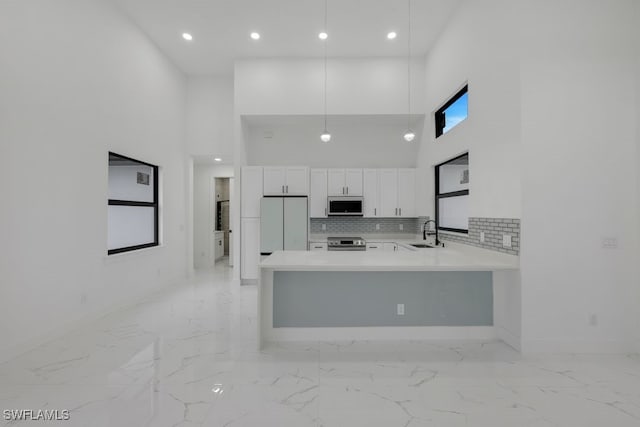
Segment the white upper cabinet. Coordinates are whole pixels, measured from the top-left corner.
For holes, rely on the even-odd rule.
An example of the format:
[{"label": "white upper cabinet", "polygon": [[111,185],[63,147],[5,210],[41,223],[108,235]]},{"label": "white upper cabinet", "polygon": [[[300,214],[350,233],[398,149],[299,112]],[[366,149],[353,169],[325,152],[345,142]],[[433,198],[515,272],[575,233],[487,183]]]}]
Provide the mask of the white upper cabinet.
[{"label": "white upper cabinet", "polygon": [[362,169],[328,169],[328,196],[363,196],[363,174]]},{"label": "white upper cabinet", "polygon": [[398,169],[398,216],[405,217],[416,217],[416,173],[415,169]]},{"label": "white upper cabinet", "polygon": [[327,183],[328,178],[327,169],[311,169],[310,174],[310,192],[309,205],[310,217],[317,218],[327,217],[327,192],[328,188]]},{"label": "white upper cabinet", "polygon": [[264,195],[308,195],[309,189],[309,169],[306,167],[270,167],[264,167]]},{"label": "white upper cabinet", "polygon": [[397,217],[398,215],[397,197],[398,187],[398,176],[397,169],[378,169],[379,199],[380,216],[385,217]]},{"label": "white upper cabinet", "polygon": [[281,167],[264,167],[264,195],[281,195],[285,194],[285,190],[286,174],[285,168]]},{"label": "white upper cabinet", "polygon": [[241,217],[251,217],[256,218],[260,216],[260,200],[263,195],[263,168],[258,166],[244,166],[241,171]]},{"label": "white upper cabinet", "polygon": [[345,183],[346,191],[348,196],[363,196],[363,169],[345,169]]},{"label": "white upper cabinet", "polygon": [[[416,217],[416,212],[415,192],[416,184],[415,182],[416,178],[415,169],[378,169],[378,216],[386,217]],[[370,198],[367,191],[367,198]]]},{"label": "white upper cabinet", "polygon": [[363,169],[363,189],[364,217],[377,217],[382,215],[379,208],[378,173],[378,169]]}]

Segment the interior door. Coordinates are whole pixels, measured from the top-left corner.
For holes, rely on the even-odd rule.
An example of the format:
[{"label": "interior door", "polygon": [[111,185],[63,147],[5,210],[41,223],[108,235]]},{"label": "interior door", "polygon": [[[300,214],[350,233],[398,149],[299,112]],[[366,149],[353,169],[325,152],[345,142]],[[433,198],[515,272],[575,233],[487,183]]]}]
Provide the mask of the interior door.
[{"label": "interior door", "polygon": [[308,202],[306,197],[289,197],[284,199],[284,250],[295,250],[306,251],[308,244]]},{"label": "interior door", "polygon": [[264,197],[261,200],[260,234],[260,253],[265,253],[269,254],[275,251],[283,249],[284,245],[283,237],[284,233],[284,215],[283,198],[279,197]]}]

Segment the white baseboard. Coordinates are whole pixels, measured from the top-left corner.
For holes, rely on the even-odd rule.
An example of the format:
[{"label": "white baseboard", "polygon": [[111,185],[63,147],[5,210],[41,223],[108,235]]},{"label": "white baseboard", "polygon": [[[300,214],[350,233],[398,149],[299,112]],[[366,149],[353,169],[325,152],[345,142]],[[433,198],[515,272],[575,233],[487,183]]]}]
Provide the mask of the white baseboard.
[{"label": "white baseboard", "polygon": [[24,354],[42,345],[60,338],[88,324],[96,321],[103,317],[120,310],[125,310],[138,304],[147,298],[159,293],[164,292],[185,282],[178,279],[173,281],[169,284],[160,288],[131,297],[127,298],[125,302],[116,302],[106,307],[99,309],[94,312],[76,318],[49,329],[44,330],[43,332],[21,343],[3,350],[0,354],[0,363],[6,362]]},{"label": "white baseboard", "polygon": [[265,332],[264,337],[266,341],[332,341],[355,340],[494,340],[498,338],[494,326],[480,326],[476,327],[353,327],[317,328],[274,328]]},{"label": "white baseboard", "polygon": [[637,351],[639,349],[632,342],[626,341],[591,341],[565,340],[561,341],[553,340],[529,340],[527,341],[522,341],[522,347],[521,352],[524,354],[549,353],[566,353],[589,354],[629,354]]},{"label": "white baseboard", "polygon": [[519,352],[521,352],[521,337],[509,330],[501,326],[496,325],[495,328],[497,337],[504,342]]}]

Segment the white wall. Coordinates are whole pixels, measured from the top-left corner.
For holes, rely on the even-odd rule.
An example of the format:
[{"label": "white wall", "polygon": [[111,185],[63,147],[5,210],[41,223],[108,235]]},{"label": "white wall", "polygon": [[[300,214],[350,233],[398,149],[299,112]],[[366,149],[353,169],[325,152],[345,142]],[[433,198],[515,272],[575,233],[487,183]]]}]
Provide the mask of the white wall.
[{"label": "white wall", "polygon": [[[528,1],[523,8],[521,24],[523,53],[521,68],[522,128],[522,172],[523,198],[522,232],[523,346],[526,351],[628,351],[637,327],[637,257],[638,195],[636,189],[638,171],[637,138],[638,102],[632,89],[640,83],[634,58],[637,54],[637,11],[633,0],[597,1],[574,0],[561,2]],[[601,242],[604,237],[618,238],[618,249],[604,249]],[[590,315],[597,315],[598,325],[589,326]]]},{"label": "white wall", "polygon": [[[328,128],[332,135],[331,143],[323,144],[319,137],[323,130],[324,122],[321,118],[299,120],[299,123],[250,126],[247,142],[248,161],[249,165],[307,165],[313,167],[416,167],[416,161],[419,145],[415,143],[408,143],[402,139],[407,127],[406,121],[395,120],[385,123],[385,119],[372,117],[368,118],[359,118],[352,117],[328,119]],[[419,122],[417,129],[421,129],[423,123]]]},{"label": "white wall", "polygon": [[187,89],[187,149],[190,155],[208,155],[221,157],[225,162],[233,163],[233,105],[234,101],[233,86],[233,79],[229,77],[190,76],[188,80]]},{"label": "white wall", "polygon": [[[635,121],[636,125],[636,164],[640,166],[640,82],[636,81],[636,117]],[[636,76],[640,76],[640,27],[636,32]],[[637,214],[635,259],[637,261],[640,253],[640,215]],[[636,309],[637,316],[635,329],[636,331],[636,352],[640,354],[640,310]],[[640,211],[640,171],[636,175],[636,199],[637,207]],[[635,308],[640,307],[640,281],[636,281],[636,287],[635,304]],[[635,12],[636,22],[640,21],[640,4],[636,4],[636,8]],[[640,263],[636,262],[636,277],[640,277]]]},{"label": "white wall", "polygon": [[[253,59],[235,61],[235,92],[236,112],[241,115],[269,115],[311,115],[323,113],[323,99],[324,70],[322,59]],[[327,114],[341,115],[346,114],[407,114],[407,60],[402,58],[365,58],[359,59],[329,58],[327,68]],[[412,62],[412,113],[424,113],[424,62],[422,58],[415,58]]]},{"label": "white wall", "polygon": [[196,164],[194,167],[194,210],[193,214],[194,230],[194,268],[201,268],[212,267],[215,263],[212,243],[213,241],[213,231],[215,228],[216,208],[215,197],[215,177],[234,177],[234,168],[230,165],[200,165]]},{"label": "white wall", "polygon": [[[458,9],[427,57],[425,73],[426,85],[426,117],[419,160],[421,180],[425,197],[419,198],[418,210],[422,214],[433,216],[434,178],[433,166],[469,150],[470,190],[470,215],[480,217],[503,217],[520,218],[521,212],[520,168],[519,162],[520,142],[520,86],[519,69],[518,22],[515,2],[504,0],[465,1]],[[457,92],[468,81],[468,118],[450,131],[436,139],[433,113]]]},{"label": "white wall", "polygon": [[[0,267],[2,284],[0,288],[0,361],[50,337],[51,333],[166,286],[184,277],[186,272],[184,189],[185,78],[144,35],[114,10],[110,2],[98,0],[60,0],[54,1],[0,1],[0,180],[3,198],[0,214]],[[107,257],[107,189],[108,150],[161,166],[163,246],[137,253]]]}]

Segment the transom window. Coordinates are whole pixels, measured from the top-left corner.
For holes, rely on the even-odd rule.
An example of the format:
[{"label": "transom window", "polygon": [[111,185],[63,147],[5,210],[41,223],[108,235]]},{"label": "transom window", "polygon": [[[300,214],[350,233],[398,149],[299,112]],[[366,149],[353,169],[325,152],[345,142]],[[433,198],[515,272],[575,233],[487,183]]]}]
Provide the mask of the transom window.
[{"label": "transom window", "polygon": [[446,133],[454,127],[466,119],[468,115],[468,86],[466,85],[458,92],[439,109],[435,113],[435,134],[436,138]]}]

